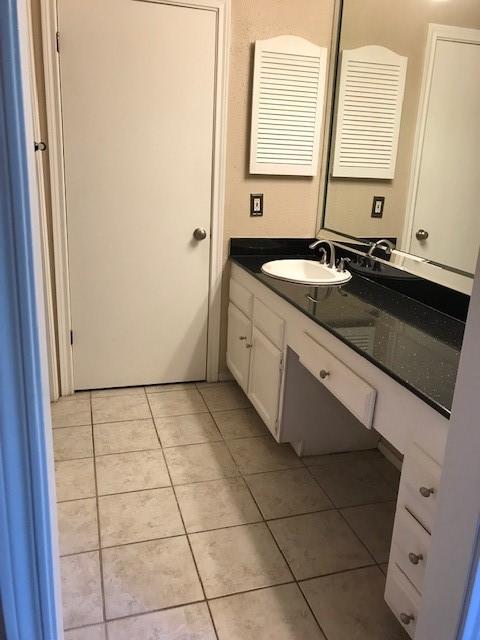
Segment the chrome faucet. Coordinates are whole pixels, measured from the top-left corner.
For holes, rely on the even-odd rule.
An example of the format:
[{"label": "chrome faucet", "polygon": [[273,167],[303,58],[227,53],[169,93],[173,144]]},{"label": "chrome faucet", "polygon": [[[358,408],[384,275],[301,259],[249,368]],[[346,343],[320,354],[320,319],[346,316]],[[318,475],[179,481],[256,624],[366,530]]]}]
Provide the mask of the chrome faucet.
[{"label": "chrome faucet", "polygon": [[375,249],[379,248],[383,249],[387,256],[391,255],[392,252],[395,247],[394,243],[393,243],[387,239],[380,239],[372,244],[369,249],[367,255],[372,257]]},{"label": "chrome faucet", "polygon": [[[330,258],[328,266],[331,268],[335,268],[335,249],[333,243],[329,240],[319,239],[310,244],[308,248],[313,249],[317,247],[321,244],[325,244],[329,247],[330,253]],[[326,251],[323,247],[319,250],[323,250],[324,253]]]}]

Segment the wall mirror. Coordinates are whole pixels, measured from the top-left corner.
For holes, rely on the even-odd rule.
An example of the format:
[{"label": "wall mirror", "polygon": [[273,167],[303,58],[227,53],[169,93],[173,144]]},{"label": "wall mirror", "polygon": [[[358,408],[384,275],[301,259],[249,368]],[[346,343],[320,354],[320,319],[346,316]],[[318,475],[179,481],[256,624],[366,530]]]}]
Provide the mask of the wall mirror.
[{"label": "wall mirror", "polygon": [[411,264],[424,262],[467,277],[474,273],[480,241],[480,163],[478,157],[480,146],[480,2],[476,0],[405,0],[398,2],[379,0],[343,0],[341,6],[328,167],[323,210],[323,229],[352,238],[367,240],[388,238],[394,241],[397,249],[416,257]]}]

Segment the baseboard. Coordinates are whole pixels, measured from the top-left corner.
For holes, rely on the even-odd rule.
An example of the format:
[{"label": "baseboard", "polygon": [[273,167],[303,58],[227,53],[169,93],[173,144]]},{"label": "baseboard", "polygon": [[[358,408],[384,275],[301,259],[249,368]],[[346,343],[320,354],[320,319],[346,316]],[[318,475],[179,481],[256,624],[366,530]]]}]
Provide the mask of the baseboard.
[{"label": "baseboard", "polygon": [[383,438],[381,438],[377,446],[378,449],[386,459],[390,461],[398,470],[401,470],[403,461],[403,457],[401,453],[396,450],[390,443]]}]

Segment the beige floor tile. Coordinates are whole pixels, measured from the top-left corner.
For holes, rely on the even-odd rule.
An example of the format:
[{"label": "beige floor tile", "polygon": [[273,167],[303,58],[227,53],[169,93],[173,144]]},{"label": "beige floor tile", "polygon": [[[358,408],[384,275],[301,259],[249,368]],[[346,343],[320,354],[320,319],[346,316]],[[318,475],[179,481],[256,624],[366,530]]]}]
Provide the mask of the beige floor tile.
[{"label": "beige floor tile", "polygon": [[91,497],[96,495],[93,458],[87,458],[85,459],[64,461],[60,461],[55,464],[55,468],[57,495],[57,502]]},{"label": "beige floor tile", "polygon": [[88,426],[58,428],[53,431],[53,440],[55,460],[66,460],[89,457],[93,456],[92,428],[89,424]]},{"label": "beige floor tile", "polygon": [[388,483],[393,487],[395,491],[399,491],[398,490],[400,479],[400,470],[395,467],[390,461],[383,457],[372,461],[372,464],[376,470],[380,473],[387,483]]},{"label": "beige floor tile", "polygon": [[282,583],[292,580],[291,574],[268,529],[264,523],[259,523],[193,534],[189,536],[197,565],[207,598],[213,598],[234,593]]},{"label": "beige floor tile", "polygon": [[108,623],[109,637],[115,640],[216,640],[215,632],[210,617],[206,603],[198,603],[163,611],[159,611],[121,620],[116,620]]},{"label": "beige floor tile", "polygon": [[141,396],[131,395],[121,395],[123,396],[95,397],[92,398],[92,409],[93,421],[95,424],[134,420],[146,419],[151,417],[151,415],[146,395]]},{"label": "beige floor tile", "polygon": [[155,423],[160,440],[163,447],[167,447],[216,441],[222,440],[222,437],[213,420],[209,413],[197,413],[195,414],[155,418]]},{"label": "beige floor tile", "polygon": [[368,449],[361,451],[351,451],[340,453],[304,456],[303,461],[306,466],[320,466],[332,464],[332,463],[351,462],[359,460],[379,460],[384,458],[378,449]]},{"label": "beige floor tile", "polygon": [[173,484],[185,484],[234,476],[238,475],[238,470],[226,446],[223,442],[208,443],[168,448],[163,451],[172,479]]},{"label": "beige floor tile", "polygon": [[104,624],[98,624],[100,625],[95,625],[72,630],[65,632],[64,636],[64,640],[106,640],[106,629]]},{"label": "beige floor tile", "polygon": [[108,619],[131,615],[203,600],[203,594],[186,537],[175,537],[106,549],[102,550],[106,613]]},{"label": "beige floor tile", "polygon": [[163,487],[171,485],[162,451],[158,449],[149,451],[141,451],[98,456],[95,461],[97,477],[98,494],[103,495]]},{"label": "beige floor tile", "polygon": [[100,424],[93,427],[95,450],[95,454],[98,455],[144,450],[159,449],[160,446],[154,424],[152,419],[138,420]]},{"label": "beige floor tile", "polygon": [[408,636],[397,621],[384,600],[385,578],[377,567],[366,568],[316,579],[301,583],[301,587],[313,611],[329,640],[407,640]]},{"label": "beige floor tile", "polygon": [[270,435],[264,437],[246,438],[230,440],[226,443],[241,472],[247,474],[261,472],[274,471],[283,469],[303,467],[303,463],[297,456],[289,444],[277,444]]},{"label": "beige floor tile", "polygon": [[104,389],[98,390],[94,390],[90,393],[92,398],[106,397],[125,396],[134,396],[145,397],[145,388],[142,386],[137,386],[135,387],[127,387]]},{"label": "beige floor tile", "polygon": [[164,488],[104,496],[99,498],[100,532],[102,547],[112,546],[131,543],[184,534],[184,529],[173,491],[170,487]]},{"label": "beige floor tile", "polygon": [[75,426],[89,425],[91,422],[90,397],[85,395],[80,396],[66,396],[51,404],[52,424],[53,428]]},{"label": "beige floor tile", "polygon": [[210,601],[210,605],[219,640],[325,640],[325,636],[321,632],[302,595],[300,590],[296,584],[287,584],[246,593],[239,594]]},{"label": "beige floor tile", "polygon": [[207,408],[199,392],[195,389],[171,391],[167,393],[159,393],[147,394],[153,417],[166,417],[207,412]]},{"label": "beige floor tile", "polygon": [[60,550],[61,555],[71,554],[89,551],[98,549],[98,530],[96,498],[88,498],[86,499],[59,503],[57,507]]},{"label": "beige floor tile", "polygon": [[61,558],[61,578],[64,624],[64,628],[68,628],[97,623],[103,621],[103,615],[100,572],[99,555],[98,551],[94,551]]},{"label": "beige floor tile", "polygon": [[167,392],[173,391],[186,390],[196,390],[196,383],[191,382],[189,383],[170,383],[155,385],[146,386],[145,389],[147,394]]},{"label": "beige floor tile", "polygon": [[341,512],[357,535],[368,549],[378,563],[388,562],[395,514],[395,502],[391,502],[343,509]]},{"label": "beige floor tile", "polygon": [[253,408],[246,408],[244,409],[238,409],[227,411],[213,412],[212,415],[222,435],[225,439],[240,438],[267,435],[267,431],[265,426],[261,419]]},{"label": "beige floor tile", "polygon": [[250,402],[238,385],[234,382],[222,382],[220,383],[199,387],[199,389],[210,411],[223,411],[251,407]]},{"label": "beige floor tile", "polygon": [[374,563],[371,557],[339,513],[335,511],[325,511],[323,512],[270,521],[269,526],[275,538],[286,558],[296,578],[303,579],[321,575],[355,568]]},{"label": "beige floor tile", "polygon": [[223,527],[245,524],[260,521],[262,517],[242,478],[229,478],[187,485],[176,486],[176,494],[185,524],[186,530],[190,533]]},{"label": "beige floor tile", "polygon": [[373,466],[370,460],[353,460],[349,462],[344,462],[320,466],[309,467],[311,472],[317,479],[320,485],[337,507],[345,507],[391,500],[395,499],[395,491],[383,478]]},{"label": "beige floor tile", "polygon": [[283,517],[334,508],[331,502],[308,471],[304,469],[293,469],[245,476],[245,479],[251,490],[257,503],[266,519]]}]

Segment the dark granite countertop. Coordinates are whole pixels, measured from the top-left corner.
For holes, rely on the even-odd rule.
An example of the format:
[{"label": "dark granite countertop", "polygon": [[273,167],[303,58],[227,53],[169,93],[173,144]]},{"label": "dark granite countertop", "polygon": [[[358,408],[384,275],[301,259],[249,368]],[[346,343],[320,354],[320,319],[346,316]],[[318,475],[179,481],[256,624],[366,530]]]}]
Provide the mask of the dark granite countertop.
[{"label": "dark granite countertop", "polygon": [[[276,248],[252,248],[258,255],[250,255],[240,246],[234,246],[232,241],[231,260],[320,325],[411,391],[448,419],[450,415],[465,323],[396,291],[355,273],[345,285],[312,287],[285,282],[261,273],[261,266],[269,260],[285,258],[312,258],[312,253],[305,249],[306,239],[303,243],[290,245],[286,251],[281,242]],[[319,301],[312,303],[307,294]]]}]

